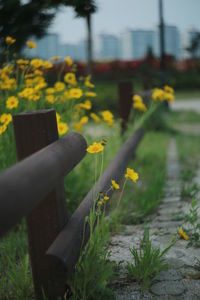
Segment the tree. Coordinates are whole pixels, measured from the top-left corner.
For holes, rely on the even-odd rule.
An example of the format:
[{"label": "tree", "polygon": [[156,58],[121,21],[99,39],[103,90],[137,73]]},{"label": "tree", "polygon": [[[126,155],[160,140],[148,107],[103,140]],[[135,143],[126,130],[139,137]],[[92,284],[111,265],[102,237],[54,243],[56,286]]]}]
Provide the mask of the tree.
[{"label": "tree", "polygon": [[95,13],[97,9],[97,7],[94,0],[75,0],[75,6],[74,8],[77,15],[77,17],[84,17],[86,20],[88,34],[87,37],[87,55],[88,65],[87,72],[88,74],[92,74],[92,22],[91,17],[93,13]]},{"label": "tree", "polygon": [[86,19],[87,29],[88,34],[87,35],[87,57],[88,63],[87,72],[88,74],[92,74],[92,27],[91,18],[92,14],[96,12],[97,8],[97,6],[95,2],[95,0],[52,0],[53,5],[60,6],[58,5],[63,5],[72,6],[74,9],[77,17],[82,17]]},{"label": "tree", "polygon": [[55,11],[49,9],[50,7],[51,1],[45,1],[33,0],[28,2],[24,4],[19,0],[0,0],[0,35],[1,49],[4,49],[5,45],[5,36],[11,36],[15,38],[16,42],[13,46],[15,51],[19,52],[23,47],[27,39],[31,36],[35,36],[39,38],[43,36],[46,32],[48,26],[52,20],[55,14]]},{"label": "tree", "polygon": [[192,39],[191,38],[191,42],[189,46],[189,47],[186,48],[186,49],[191,55],[193,59],[196,59],[199,53],[200,45],[200,32],[196,32]]}]

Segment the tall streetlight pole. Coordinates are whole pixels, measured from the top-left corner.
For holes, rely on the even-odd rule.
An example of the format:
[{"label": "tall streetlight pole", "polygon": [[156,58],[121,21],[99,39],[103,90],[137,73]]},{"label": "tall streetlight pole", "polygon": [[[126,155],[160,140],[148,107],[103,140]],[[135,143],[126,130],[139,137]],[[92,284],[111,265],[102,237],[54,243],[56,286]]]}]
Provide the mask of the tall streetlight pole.
[{"label": "tall streetlight pole", "polygon": [[166,68],[165,61],[165,33],[164,26],[163,9],[163,0],[159,0],[159,27],[160,45],[160,61],[161,79],[161,85],[164,85],[165,83],[165,66]]}]

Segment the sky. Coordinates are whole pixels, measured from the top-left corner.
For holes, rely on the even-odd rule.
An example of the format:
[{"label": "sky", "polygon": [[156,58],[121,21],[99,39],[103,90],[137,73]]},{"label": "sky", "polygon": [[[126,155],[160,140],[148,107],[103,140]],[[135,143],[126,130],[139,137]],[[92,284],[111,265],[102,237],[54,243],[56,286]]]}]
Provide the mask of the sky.
[{"label": "sky", "polygon": [[[156,27],[158,23],[158,0],[97,0],[98,11],[93,16],[92,23],[93,21],[93,36],[103,33],[118,35],[128,29],[152,29]],[[164,10],[164,17],[165,23],[172,25],[176,25],[180,30],[182,32],[188,29],[195,28],[200,31],[200,0],[163,0]],[[72,8],[66,7],[59,8],[59,10],[49,30],[50,32],[54,32],[59,34],[62,43],[76,43],[86,38],[86,21],[82,18],[76,18]]]}]

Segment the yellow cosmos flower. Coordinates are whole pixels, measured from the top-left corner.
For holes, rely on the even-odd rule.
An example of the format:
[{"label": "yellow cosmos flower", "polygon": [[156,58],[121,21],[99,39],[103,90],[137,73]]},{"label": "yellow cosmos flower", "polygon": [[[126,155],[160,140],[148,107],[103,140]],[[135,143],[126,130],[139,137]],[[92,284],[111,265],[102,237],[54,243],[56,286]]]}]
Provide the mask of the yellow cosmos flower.
[{"label": "yellow cosmos flower", "polygon": [[78,131],[79,132],[83,131],[82,130],[82,126],[84,126],[79,122],[74,122],[73,125],[74,129]]},{"label": "yellow cosmos flower", "polygon": [[109,199],[110,198],[106,195],[106,197],[105,195],[103,199],[105,200],[103,201],[108,201]]},{"label": "yellow cosmos flower", "polygon": [[55,101],[54,95],[46,95],[45,98],[47,102],[53,104]]},{"label": "yellow cosmos flower", "polygon": [[32,59],[30,63],[31,66],[35,68],[39,68],[43,66],[43,60],[39,59]]},{"label": "yellow cosmos flower", "polygon": [[168,93],[174,94],[174,89],[171,87],[167,85],[164,86],[164,91]]},{"label": "yellow cosmos flower", "polygon": [[7,126],[12,120],[12,115],[11,114],[7,114],[5,113],[1,115],[0,118],[0,123],[2,123]]},{"label": "yellow cosmos flower", "polygon": [[134,95],[132,99],[133,99],[134,102],[143,102],[143,100],[141,96],[139,95]]},{"label": "yellow cosmos flower", "polygon": [[46,90],[46,94],[51,95],[49,94],[54,94],[55,90],[54,88],[47,88]]},{"label": "yellow cosmos flower", "polygon": [[19,65],[28,65],[29,64],[29,60],[19,59],[17,61],[18,66]]},{"label": "yellow cosmos flower", "polygon": [[19,102],[17,98],[18,97],[12,96],[8,98],[6,102],[6,106],[8,109],[12,109],[17,107]]},{"label": "yellow cosmos flower", "polygon": [[29,48],[33,49],[37,48],[37,44],[35,42],[28,40],[26,43],[26,44],[28,47]]},{"label": "yellow cosmos flower", "polygon": [[161,89],[155,88],[152,93],[152,97],[153,101],[161,101],[165,100],[165,92]]},{"label": "yellow cosmos flower", "polygon": [[37,69],[35,70],[34,71],[34,75],[41,76],[43,76],[43,71]]},{"label": "yellow cosmos flower", "polygon": [[189,236],[185,233],[182,227],[180,227],[178,231],[180,236],[185,240],[187,240],[185,241],[189,240]]},{"label": "yellow cosmos flower", "polygon": [[103,151],[104,150],[104,146],[99,142],[97,142],[99,143],[95,142],[87,148],[87,152],[93,154],[95,154]]},{"label": "yellow cosmos flower", "polygon": [[167,92],[165,92],[164,96],[165,94],[165,100],[169,102],[173,102],[174,100],[174,94]]},{"label": "yellow cosmos flower", "polygon": [[118,182],[117,184],[115,180],[111,180],[112,187],[116,190],[120,189],[119,185]]},{"label": "yellow cosmos flower", "polygon": [[74,73],[67,73],[64,77],[64,81],[67,83],[72,85],[75,86],[77,85],[76,77]]},{"label": "yellow cosmos flower", "polygon": [[88,91],[90,92],[85,92],[85,96],[88,97],[95,97],[98,95],[94,92]]},{"label": "yellow cosmos flower", "polygon": [[91,78],[91,75],[88,75],[85,80],[85,83],[84,83],[86,87],[90,88],[94,88],[96,86],[90,82]]},{"label": "yellow cosmos flower", "polygon": [[73,63],[72,59],[68,56],[64,58],[64,60],[68,66],[71,66]]},{"label": "yellow cosmos flower", "polygon": [[103,119],[109,126],[113,126],[114,121],[113,116],[113,114],[108,110],[101,112],[101,114],[103,118]]},{"label": "yellow cosmos flower", "polygon": [[53,67],[53,64],[49,61],[47,60],[43,62],[42,67],[46,69],[49,69]]},{"label": "yellow cosmos flower", "polygon": [[7,36],[6,39],[6,44],[10,45],[15,43],[16,41],[17,40],[11,37],[12,36]]},{"label": "yellow cosmos flower", "polygon": [[133,107],[136,111],[137,110],[141,112],[146,112],[147,110],[147,109],[144,103],[142,102],[135,102],[133,103]]},{"label": "yellow cosmos flower", "polygon": [[88,122],[88,117],[86,116],[82,117],[80,120],[80,124],[84,125],[85,124]]},{"label": "yellow cosmos flower", "polygon": [[3,125],[0,126],[0,135],[1,135],[6,131],[7,127],[4,123]]},{"label": "yellow cosmos flower", "polygon": [[50,58],[50,59],[54,61],[57,61],[62,57],[58,56],[54,56]]},{"label": "yellow cosmos flower", "polygon": [[81,103],[80,102],[79,107],[87,110],[90,110],[92,107],[91,101],[87,100],[83,103]]},{"label": "yellow cosmos flower", "polygon": [[99,116],[92,112],[91,114],[90,112],[90,116],[96,123],[100,123],[101,122],[101,118],[100,120]]},{"label": "yellow cosmos flower", "polygon": [[97,205],[100,207],[104,204],[103,203],[102,201],[98,201]]},{"label": "yellow cosmos flower", "polygon": [[56,112],[56,115],[57,123],[59,123],[61,118],[60,114]]},{"label": "yellow cosmos flower", "polygon": [[57,127],[58,127],[58,131],[59,135],[63,135],[68,131],[68,127],[67,123],[62,122],[58,122]]},{"label": "yellow cosmos flower", "polygon": [[136,181],[140,178],[139,177],[138,173],[133,170],[134,169],[129,168],[128,167],[125,175],[125,178],[129,179],[128,178],[132,180],[134,182],[138,182]]},{"label": "yellow cosmos flower", "polygon": [[54,86],[55,90],[59,92],[64,90],[66,88],[65,83],[61,82],[57,81],[59,82],[56,82]]},{"label": "yellow cosmos flower", "polygon": [[68,93],[68,98],[72,99],[73,98],[78,99],[82,97],[83,93],[81,89],[79,88],[73,88],[69,90]]}]

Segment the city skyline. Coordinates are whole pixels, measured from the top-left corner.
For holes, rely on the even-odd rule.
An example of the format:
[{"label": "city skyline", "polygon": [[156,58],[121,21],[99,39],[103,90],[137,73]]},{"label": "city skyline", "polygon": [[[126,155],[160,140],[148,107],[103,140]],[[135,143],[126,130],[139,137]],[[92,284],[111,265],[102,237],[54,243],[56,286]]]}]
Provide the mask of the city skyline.
[{"label": "city skyline", "polygon": [[[121,31],[121,32],[129,28],[140,29],[146,29],[154,27],[158,24],[158,0],[126,0],[126,2],[119,0],[97,0],[98,10],[93,16],[93,33],[94,39],[96,35],[108,33],[115,35]],[[200,20],[198,16],[198,11],[200,11],[200,0],[164,0],[164,19],[167,24],[177,26],[182,31],[193,28],[200,29]],[[48,31],[51,32],[59,33],[62,43],[75,43],[86,38],[86,26],[84,18],[76,18],[72,8],[67,8],[63,8],[58,12],[54,21]]]},{"label": "city skyline", "polygon": [[[157,57],[159,57],[159,30],[157,25],[155,28],[138,30],[136,29],[130,29],[117,34],[119,35],[105,34],[100,34],[94,39],[93,58],[97,60],[113,60],[117,59],[124,60],[136,60],[144,58],[150,49],[151,48],[153,54]],[[40,57],[46,59],[56,55],[60,56],[62,59],[67,55],[71,57],[75,60],[86,61],[86,54],[87,50],[86,45],[86,40],[83,40],[76,43],[67,43],[63,44],[58,34],[56,33],[49,33],[40,40],[35,40],[38,45],[38,49],[26,49],[25,53],[32,57]],[[183,33],[181,33],[178,27],[171,25],[165,24],[165,53],[173,56],[178,60],[180,60],[189,57],[189,53],[185,49],[191,45],[191,38],[194,38],[195,31],[188,30]],[[200,44],[197,53],[199,57]]]}]

